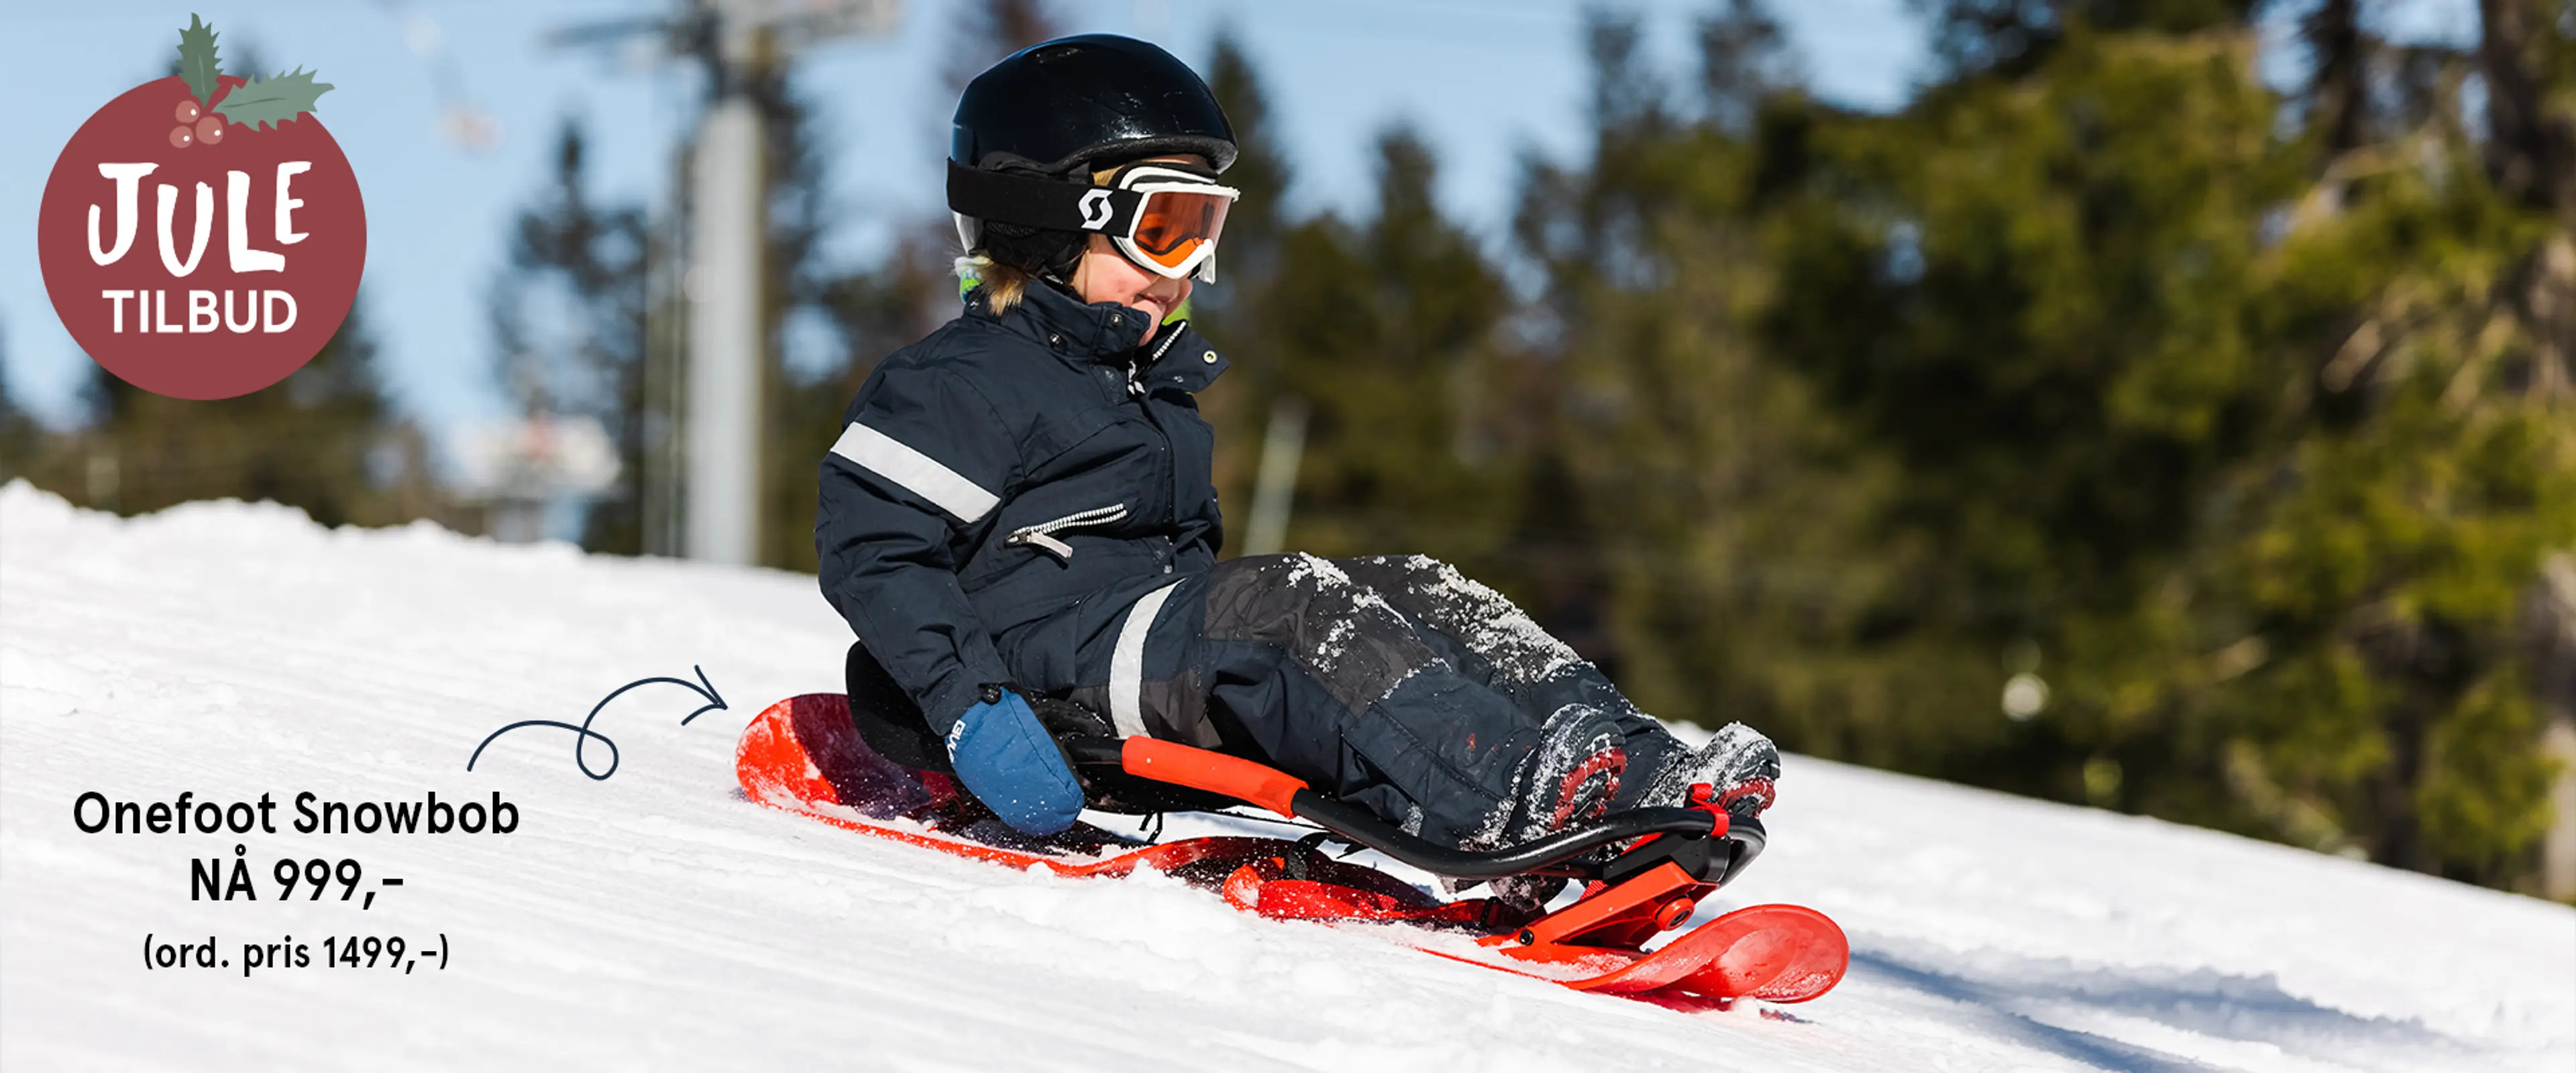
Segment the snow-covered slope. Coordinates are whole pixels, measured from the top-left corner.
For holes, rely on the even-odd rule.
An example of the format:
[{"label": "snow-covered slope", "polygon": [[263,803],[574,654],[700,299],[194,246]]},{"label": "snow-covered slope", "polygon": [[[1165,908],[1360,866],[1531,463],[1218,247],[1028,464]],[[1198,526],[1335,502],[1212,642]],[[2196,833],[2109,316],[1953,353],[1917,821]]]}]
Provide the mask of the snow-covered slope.
[{"label": "snow-covered slope", "polygon": [[[1713,1070],[2568,1070],[2576,1067],[2576,910],[2220,835],[1791,757],[1770,851],[1728,903],[1783,900],[1823,908],[1852,933],[1856,965],[1840,991],[1809,1005],[1686,1015],[1442,961],[1349,928],[1260,921],[1162,877],[1080,882],[1026,875],[856,836],[745,803],[731,785],[733,732],[766,700],[835,686],[846,631],[801,576],[494,546],[432,529],[328,532],[279,507],[211,503],[121,522],[17,485],[0,492],[0,1067],[29,1069],[566,1068]],[[415,802],[431,790],[450,803],[505,794],[522,812],[512,835],[296,835],[292,797]],[[84,834],[74,804],[88,790],[121,801],[277,799],[280,834]],[[595,782],[575,767],[569,731],[533,727],[500,738],[470,774],[465,759],[492,730],[519,719],[577,720],[615,686],[699,665],[734,707],[678,725],[698,700],[676,685],[648,685],[617,699],[596,724],[620,749],[615,776]],[[277,857],[359,859],[377,903],[276,902],[268,871]],[[325,968],[322,939],[390,934],[450,948],[444,971]],[[191,900],[191,859],[230,860],[237,843],[255,867],[260,901]],[[145,969],[145,935],[217,940],[228,969]],[[241,945],[291,937],[312,947],[311,966],[243,974]]]}]

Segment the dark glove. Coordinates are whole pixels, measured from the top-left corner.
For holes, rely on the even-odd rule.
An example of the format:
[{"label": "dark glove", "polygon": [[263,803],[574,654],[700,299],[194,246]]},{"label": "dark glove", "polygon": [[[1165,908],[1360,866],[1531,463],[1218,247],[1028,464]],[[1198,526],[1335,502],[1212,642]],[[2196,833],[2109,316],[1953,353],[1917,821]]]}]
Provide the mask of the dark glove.
[{"label": "dark glove", "polygon": [[1007,689],[987,690],[987,699],[969,708],[949,732],[945,743],[956,774],[972,794],[1012,828],[1033,835],[1055,834],[1074,824],[1084,803],[1083,790],[1056,745],[1025,700]]}]

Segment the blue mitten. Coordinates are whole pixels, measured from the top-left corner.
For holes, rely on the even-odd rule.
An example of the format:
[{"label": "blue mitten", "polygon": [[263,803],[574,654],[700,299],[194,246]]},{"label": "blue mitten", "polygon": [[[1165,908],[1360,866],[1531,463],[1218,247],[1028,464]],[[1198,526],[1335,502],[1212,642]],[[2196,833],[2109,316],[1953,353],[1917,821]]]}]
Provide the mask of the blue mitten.
[{"label": "blue mitten", "polygon": [[985,695],[992,698],[971,706],[951,729],[945,743],[957,776],[972,794],[1012,828],[1033,835],[1055,834],[1074,824],[1085,800],[1080,786],[1055,743],[1024,699],[1008,690],[990,689]]}]

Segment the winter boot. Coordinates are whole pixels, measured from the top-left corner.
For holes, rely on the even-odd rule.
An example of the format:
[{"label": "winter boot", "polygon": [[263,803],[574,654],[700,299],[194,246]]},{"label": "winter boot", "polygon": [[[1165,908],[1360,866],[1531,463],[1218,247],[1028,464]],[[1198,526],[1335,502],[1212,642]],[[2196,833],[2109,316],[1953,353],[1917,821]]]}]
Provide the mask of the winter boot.
[{"label": "winter boot", "polygon": [[1664,765],[1639,803],[1643,806],[1686,806],[1692,785],[1710,785],[1721,807],[1734,817],[1757,817],[1773,803],[1781,768],[1777,747],[1765,736],[1740,723],[1730,723],[1718,731],[1706,745],[1691,753],[1678,755]]},{"label": "winter boot", "polygon": [[1536,839],[1606,812],[1624,774],[1627,760],[1621,728],[1600,710],[1584,704],[1569,704],[1559,709],[1543,725],[1538,745],[1525,760],[1515,783],[1515,795],[1498,844],[1518,844]]},{"label": "winter boot", "polygon": [[[1555,712],[1542,727],[1539,743],[1524,762],[1515,782],[1515,799],[1505,807],[1497,837],[1484,841],[1496,846],[1528,842],[1604,814],[1618,790],[1627,762],[1622,731],[1606,714],[1588,705],[1569,704]],[[1565,886],[1562,877],[1512,876],[1490,882],[1494,897],[1524,911],[1533,911]]]}]

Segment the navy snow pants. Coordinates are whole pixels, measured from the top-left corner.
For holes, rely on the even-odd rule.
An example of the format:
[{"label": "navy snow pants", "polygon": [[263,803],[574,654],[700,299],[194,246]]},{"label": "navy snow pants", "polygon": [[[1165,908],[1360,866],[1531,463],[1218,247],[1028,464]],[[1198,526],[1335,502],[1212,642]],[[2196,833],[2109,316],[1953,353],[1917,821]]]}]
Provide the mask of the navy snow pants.
[{"label": "navy snow pants", "polygon": [[1238,558],[1186,575],[1138,600],[1112,629],[1102,630],[1079,646],[1073,699],[1107,714],[1123,735],[1147,735],[1260,760],[1433,841],[1454,846],[1496,843],[1519,787],[1516,779],[1547,718],[1565,704],[1586,703],[1613,717],[1626,732],[1627,774],[1612,807],[1628,807],[1678,744],[1656,722],[1638,712],[1607,678],[1496,592],[1425,556],[1323,559],[1295,554]]}]

